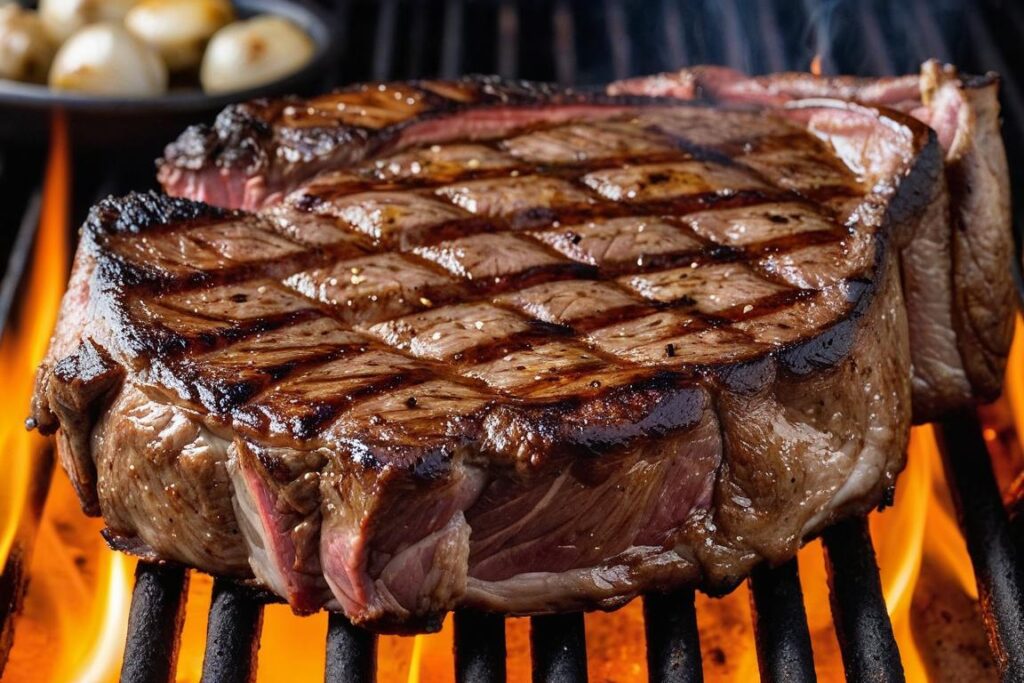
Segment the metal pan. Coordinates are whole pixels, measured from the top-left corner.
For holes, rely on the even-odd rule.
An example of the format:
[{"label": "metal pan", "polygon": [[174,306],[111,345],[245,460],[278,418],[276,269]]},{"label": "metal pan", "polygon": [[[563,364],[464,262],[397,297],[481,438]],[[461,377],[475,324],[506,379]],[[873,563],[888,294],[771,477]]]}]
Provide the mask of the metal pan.
[{"label": "metal pan", "polygon": [[231,93],[207,95],[197,87],[172,90],[162,96],[141,98],[98,97],[85,94],[51,90],[45,86],[0,80],[0,145],[23,145],[44,144],[48,140],[51,114],[61,109],[67,117],[72,141],[75,145],[110,146],[114,155],[119,147],[148,147],[160,141],[169,141],[189,124],[210,120],[227,104],[256,97],[305,92],[320,87],[333,51],[331,21],[328,15],[307,0],[234,0],[235,9],[241,19],[264,13],[277,15],[289,19],[308,33],[316,46],[312,59],[302,69],[279,80],[256,88]]}]

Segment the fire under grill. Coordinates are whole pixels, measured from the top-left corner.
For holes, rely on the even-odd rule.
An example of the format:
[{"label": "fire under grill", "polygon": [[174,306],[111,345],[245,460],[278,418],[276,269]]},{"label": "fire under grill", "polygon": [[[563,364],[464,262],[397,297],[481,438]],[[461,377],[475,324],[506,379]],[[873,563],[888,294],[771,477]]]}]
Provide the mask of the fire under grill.
[{"label": "fire under grill", "polygon": [[[338,55],[323,85],[360,80],[456,75],[473,72],[584,85],[702,63],[721,63],[753,73],[807,69],[815,56],[823,72],[883,75],[914,71],[923,59],[934,57],[973,72],[996,70],[1003,75],[1004,128],[1020,227],[1024,164],[1024,81],[1015,80],[1012,65],[1024,62],[1024,7],[1011,3],[930,2],[915,0],[899,3],[706,1],[556,0],[550,3],[528,0],[338,0],[328,8],[335,18]],[[935,426],[946,473],[977,580],[980,603],[994,660],[1004,681],[1024,681],[1024,538],[1019,517],[1012,524],[997,487],[978,415],[965,412]],[[824,532],[824,542],[832,615],[847,681],[904,681],[903,665],[886,608],[867,521],[850,519]],[[132,682],[174,681],[189,579],[188,571],[180,567],[139,563],[136,573],[120,680]],[[764,681],[815,681],[812,648],[796,559],[776,568],[758,568],[750,580],[758,665]],[[267,594],[236,581],[214,580],[201,678],[205,681],[254,681]],[[0,294],[0,324],[32,313],[17,310],[39,225],[43,154],[38,149],[2,149],[0,190],[6,199],[0,213],[5,225],[21,227],[0,238],[9,257]],[[648,672],[651,681],[700,681],[704,677],[693,590],[643,597]],[[532,617],[530,639],[534,681],[583,681],[587,679],[586,635],[582,613]],[[506,678],[506,628],[501,616],[464,611],[454,614],[454,672],[458,681],[500,681]],[[151,178],[152,150],[123,154],[113,163],[109,154],[76,149],[71,210],[74,225],[98,197],[140,188],[140,179]],[[375,679],[377,638],[334,613],[328,620],[325,679],[333,683]],[[26,575],[30,538],[9,559],[0,578],[0,663],[5,660]],[[28,496],[30,515],[40,513],[46,490],[34,490]],[[35,467],[36,482],[48,482],[52,455]]]}]

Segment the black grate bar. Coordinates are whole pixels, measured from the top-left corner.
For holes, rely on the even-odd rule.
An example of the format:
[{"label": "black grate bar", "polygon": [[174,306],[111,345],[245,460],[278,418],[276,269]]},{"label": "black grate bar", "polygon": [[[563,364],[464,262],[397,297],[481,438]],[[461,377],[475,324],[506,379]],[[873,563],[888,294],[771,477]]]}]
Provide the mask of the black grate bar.
[{"label": "black grate bar", "polygon": [[758,26],[768,70],[772,72],[781,72],[787,68],[786,54],[774,9],[770,4],[762,4],[759,8]]},{"label": "black grate bar", "polygon": [[722,0],[719,4],[722,15],[722,22],[725,44],[725,56],[727,65],[741,72],[748,73],[751,69],[747,49],[748,42],[745,37],[736,0]]},{"label": "black grate bar", "polygon": [[2,339],[6,326],[10,321],[12,309],[19,286],[25,281],[27,268],[30,261],[41,214],[41,191],[37,189],[31,195],[19,226],[16,238],[10,252],[0,285],[0,339]]},{"label": "black grate bar", "polygon": [[702,663],[693,589],[664,594],[651,594],[644,597],[643,604],[647,650],[648,675],[650,683],[699,683],[703,680]]},{"label": "black grate bar", "polygon": [[866,57],[875,73],[885,76],[895,74],[896,68],[888,48],[884,41],[882,31],[875,12],[871,9],[867,3],[860,3],[858,7],[859,21],[864,30],[862,34],[867,48]]},{"label": "black grate bar", "polygon": [[372,69],[372,76],[374,80],[386,80],[391,76],[392,66],[395,26],[397,10],[397,0],[382,0],[379,10],[375,36],[375,48]]},{"label": "black grate bar", "polygon": [[614,79],[624,79],[631,75],[631,41],[624,9],[621,0],[605,0],[604,5],[608,36],[608,46],[610,53]]},{"label": "black grate bar", "polygon": [[263,621],[263,602],[257,598],[252,590],[231,580],[217,578],[214,583],[208,619],[207,634],[201,681],[205,683],[250,683],[256,679],[258,649]]},{"label": "black grate bar", "polygon": [[456,678],[457,683],[500,683],[506,680],[506,660],[505,621],[502,615],[484,613],[468,610],[459,610],[454,614],[454,654]]},{"label": "black grate bar", "polygon": [[462,30],[464,18],[464,11],[462,0],[448,0],[445,5],[443,24],[443,38],[441,55],[440,76],[449,79],[457,77],[461,71],[462,57]]},{"label": "black grate bar", "polygon": [[977,415],[972,412],[964,412],[939,423],[936,433],[943,456],[947,477],[974,569],[989,642],[1004,681],[1024,681],[1024,567],[1020,562],[1010,532],[1007,513],[1002,501]]},{"label": "black grate bar", "polygon": [[555,43],[554,48],[556,78],[562,85],[571,85],[575,82],[577,68],[575,50],[575,27],[571,8],[567,0],[557,0],[552,14],[553,30]]},{"label": "black grate bar", "polygon": [[342,614],[332,612],[329,617],[326,657],[325,683],[372,683],[376,676],[376,664],[377,638],[375,634],[354,625]]},{"label": "black grate bar", "polygon": [[843,521],[827,529],[824,536],[833,620],[842,654],[847,680],[856,683],[901,683],[905,678],[899,652],[883,597],[874,550],[865,518],[856,518]]},{"label": "black grate bar", "polygon": [[499,6],[498,17],[497,73],[501,76],[507,78],[514,78],[518,72],[519,15],[517,5],[511,0],[503,0]]},{"label": "black grate bar", "polygon": [[931,58],[935,58],[944,63],[951,62],[951,53],[938,23],[933,4],[924,0],[913,0],[909,9],[913,19],[906,23],[907,26],[914,26],[915,30],[907,33],[920,35],[925,50],[924,54]]},{"label": "black grate bar", "polygon": [[775,568],[762,565],[754,570],[751,577],[755,640],[761,677],[763,683],[796,683],[816,681],[811,644],[798,572],[797,562],[795,558]]},{"label": "black grate bar", "polygon": [[128,623],[127,637],[120,678],[121,683],[168,683],[174,680],[187,594],[188,575],[184,567],[140,562],[137,566]]},{"label": "black grate bar", "polygon": [[536,683],[579,683],[588,681],[584,618],[582,613],[563,614],[540,616],[531,618],[531,630],[530,635],[532,662],[532,680]]},{"label": "black grate bar", "polygon": [[685,63],[686,59],[685,41],[682,18],[679,6],[672,0],[662,0],[662,15],[666,49],[669,62],[668,66],[669,70],[681,68]]}]

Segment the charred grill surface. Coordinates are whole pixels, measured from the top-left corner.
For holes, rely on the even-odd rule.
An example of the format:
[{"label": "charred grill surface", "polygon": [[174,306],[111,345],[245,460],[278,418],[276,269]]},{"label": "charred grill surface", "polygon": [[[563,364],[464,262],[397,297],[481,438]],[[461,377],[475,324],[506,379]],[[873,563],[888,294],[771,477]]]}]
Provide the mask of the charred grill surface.
[{"label": "charred grill surface", "polygon": [[[253,214],[152,194],[108,200],[96,207],[87,223],[58,333],[40,375],[34,420],[46,432],[60,428],[59,451],[88,508],[104,515],[112,543],[145,556],[175,560],[221,574],[255,577],[301,612],[340,608],[354,621],[385,630],[431,629],[454,606],[530,614],[618,605],[652,586],[728,589],[762,559],[780,563],[829,522],[878,505],[900,471],[909,420],[909,347],[896,251],[914,238],[914,220],[941,188],[936,139],[925,126],[896,112],[825,100],[759,111],[672,105],[660,100],[552,95],[547,105],[517,103],[515,85],[500,103],[399,121],[379,148],[362,147],[267,210]],[[435,97],[418,85],[363,87],[389,103]],[[358,120],[385,126],[390,109],[365,107]],[[465,85],[432,85],[454,99]]]}]

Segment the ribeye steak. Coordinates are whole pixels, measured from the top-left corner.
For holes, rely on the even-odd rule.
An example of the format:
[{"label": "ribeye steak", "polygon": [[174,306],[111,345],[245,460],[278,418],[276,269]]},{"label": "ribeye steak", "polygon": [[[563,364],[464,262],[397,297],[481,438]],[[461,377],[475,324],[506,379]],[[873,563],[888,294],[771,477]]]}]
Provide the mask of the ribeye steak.
[{"label": "ribeye steak", "polygon": [[[929,299],[916,289],[915,243],[949,226],[943,156],[936,133],[915,117],[869,104],[818,98],[757,106],[699,105],[637,95],[593,95],[489,79],[368,85],[306,101],[261,102],[230,109],[213,129],[193,129],[177,142],[160,175],[181,198],[140,193],[99,203],[86,223],[56,334],[39,376],[32,420],[47,433],[58,430],[59,454],[89,513],[103,515],[114,546],[220,574],[254,577],[303,613],[329,607],[381,630],[433,628],[456,605],[524,614],[619,605],[642,591],[690,584],[727,590],[760,561],[785,561],[808,538],[839,517],[863,513],[885,501],[900,471],[911,418],[911,335],[927,347],[931,338],[909,323],[917,305],[935,306],[944,341],[954,335],[950,301]],[[971,399],[967,382],[952,398],[923,384],[913,390],[939,407]],[[194,199],[261,209],[255,212],[210,206]]]}]

